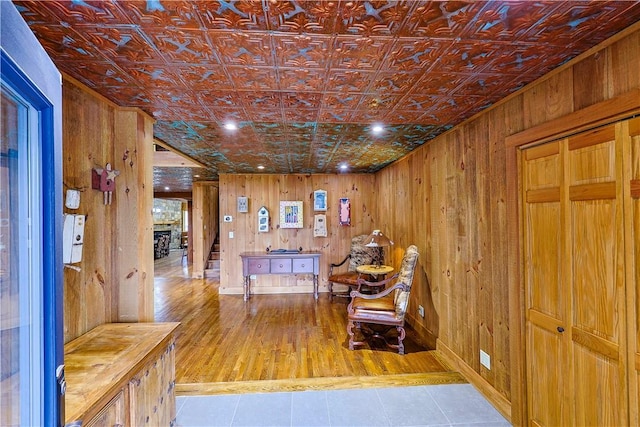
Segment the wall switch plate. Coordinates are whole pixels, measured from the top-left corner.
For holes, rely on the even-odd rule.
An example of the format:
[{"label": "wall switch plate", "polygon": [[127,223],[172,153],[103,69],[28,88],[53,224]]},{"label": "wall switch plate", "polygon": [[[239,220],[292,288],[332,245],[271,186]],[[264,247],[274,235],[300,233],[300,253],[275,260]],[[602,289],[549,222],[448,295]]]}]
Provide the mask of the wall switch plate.
[{"label": "wall switch plate", "polygon": [[419,305],[418,308],[418,313],[420,316],[420,317],[424,318],[425,314],[424,311],[424,307],[421,305]]},{"label": "wall switch plate", "polygon": [[480,350],[480,362],[483,366],[489,370],[491,369],[490,366],[491,366],[490,359],[490,355],[485,352],[482,350]]},{"label": "wall switch plate", "polygon": [[229,231],[228,235],[230,239],[233,239],[234,237],[234,233],[233,231]]},{"label": "wall switch plate", "polygon": [[224,215],[223,217],[223,221],[226,222],[232,222],[232,216],[230,215]]}]

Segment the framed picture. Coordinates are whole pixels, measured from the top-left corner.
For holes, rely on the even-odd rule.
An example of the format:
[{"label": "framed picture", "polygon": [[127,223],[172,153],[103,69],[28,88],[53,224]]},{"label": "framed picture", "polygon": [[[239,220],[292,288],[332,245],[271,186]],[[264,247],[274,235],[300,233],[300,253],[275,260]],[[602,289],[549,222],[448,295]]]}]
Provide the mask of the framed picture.
[{"label": "framed picture", "polygon": [[249,211],[248,206],[248,197],[244,196],[240,196],[238,197],[237,198],[237,211],[239,212],[246,213]]},{"label": "framed picture", "polygon": [[258,214],[258,232],[262,232],[262,233],[270,231],[269,230],[269,212],[266,207],[263,206],[259,209]]},{"label": "framed picture", "polygon": [[314,198],[313,196],[314,204],[314,211],[326,211],[327,209],[327,192],[324,190],[317,190],[313,192]]},{"label": "framed picture", "polygon": [[339,205],[339,224],[342,226],[350,226],[350,200],[347,198],[340,198]]},{"label": "framed picture", "polygon": [[280,201],[280,228],[303,228],[303,201]]}]

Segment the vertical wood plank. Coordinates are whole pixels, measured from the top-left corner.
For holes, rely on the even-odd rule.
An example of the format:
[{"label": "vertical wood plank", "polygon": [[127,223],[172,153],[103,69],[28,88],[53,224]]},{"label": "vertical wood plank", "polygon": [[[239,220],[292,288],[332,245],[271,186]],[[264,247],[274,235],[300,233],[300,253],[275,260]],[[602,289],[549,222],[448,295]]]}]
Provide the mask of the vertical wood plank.
[{"label": "vertical wood plank", "polygon": [[[153,267],[151,230],[152,226],[151,210],[152,196],[150,152],[153,120],[139,110],[118,107],[72,79],[65,77],[63,84],[63,188],[82,189],[79,209],[72,211],[65,208],[65,212],[87,215],[82,261],[76,265],[80,271],[64,268],[64,291],[65,343],[99,325],[120,320],[120,313],[133,320],[153,320]],[[104,206],[102,192],[91,188],[92,168],[104,168],[109,161],[113,168],[122,171],[117,179],[112,205]],[[120,304],[127,300],[127,306]]]},{"label": "vertical wood plank", "polygon": [[609,87],[611,80],[606,78],[606,74],[610,68],[610,51],[606,50],[595,53],[576,64],[573,68],[573,81],[574,109],[578,110],[597,103],[606,99],[610,96],[611,91]]}]

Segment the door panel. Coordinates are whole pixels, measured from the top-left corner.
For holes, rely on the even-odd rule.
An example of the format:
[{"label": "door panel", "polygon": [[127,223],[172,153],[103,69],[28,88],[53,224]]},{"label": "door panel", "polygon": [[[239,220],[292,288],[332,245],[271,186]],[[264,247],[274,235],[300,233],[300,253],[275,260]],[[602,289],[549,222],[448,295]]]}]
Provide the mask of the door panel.
[{"label": "door panel", "polygon": [[639,417],[640,407],[640,117],[629,121],[629,135],[630,143],[624,158],[628,160],[629,178],[629,226],[631,230],[629,246],[630,255],[627,262],[628,271],[627,276],[635,286],[632,290],[635,300],[630,309],[634,311],[635,315],[630,322],[631,333],[629,335],[632,341],[630,367],[633,372],[632,382],[635,392],[630,401],[631,406],[632,422],[637,425],[640,421]]},{"label": "door panel", "polygon": [[622,192],[618,191],[617,178],[616,150],[621,149],[621,144],[616,145],[614,128],[612,124],[600,130],[597,135],[574,136],[569,141],[569,171],[571,229],[568,238],[573,251],[571,259],[573,268],[572,295],[572,350],[575,381],[572,387],[575,394],[575,424],[580,425],[628,425],[628,413],[627,394],[625,355],[625,330],[626,318],[624,260]]},{"label": "door panel", "polygon": [[525,228],[524,233],[525,255],[525,296],[527,323],[526,327],[527,341],[527,378],[528,388],[531,398],[527,401],[531,425],[544,426],[561,425],[565,423],[567,411],[560,403],[562,399],[558,397],[559,390],[565,390],[564,366],[561,362],[566,351],[566,338],[556,328],[565,326],[565,311],[561,275],[561,256],[562,252],[561,239],[562,219],[560,197],[560,187],[562,172],[558,141],[528,150],[523,154],[523,197],[525,205]]},{"label": "door panel", "polygon": [[575,404],[573,425],[598,427],[605,426],[623,426],[628,425],[626,410],[626,394],[624,394],[624,380],[619,374],[619,367],[614,361],[602,356],[600,352],[576,345],[573,350],[574,358],[573,362],[575,373],[575,382],[572,387],[575,393],[574,400]]},{"label": "door panel", "polygon": [[531,323],[527,329],[528,340],[527,345],[530,349],[528,355],[528,384],[530,396],[528,408],[532,424],[542,426],[555,426],[564,425],[562,402],[558,391],[564,389],[562,365],[557,362],[562,359],[562,335],[558,334],[555,328],[551,330],[539,327]]},{"label": "door panel", "polygon": [[[628,425],[630,419],[628,400],[629,390],[628,375],[625,241],[630,233],[625,233],[624,193],[622,165],[624,156],[620,124],[607,126],[544,145],[523,150],[521,157],[525,286],[527,382],[529,419],[531,425]],[[635,316],[636,328],[640,325],[640,319]],[[636,359],[640,360],[640,352],[635,352]],[[640,143],[633,150],[640,151]]]}]

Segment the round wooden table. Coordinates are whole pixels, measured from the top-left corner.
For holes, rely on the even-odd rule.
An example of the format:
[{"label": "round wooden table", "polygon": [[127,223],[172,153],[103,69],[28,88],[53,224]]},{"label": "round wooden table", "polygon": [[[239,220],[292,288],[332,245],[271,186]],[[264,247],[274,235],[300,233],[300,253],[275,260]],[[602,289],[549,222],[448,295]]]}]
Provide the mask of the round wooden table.
[{"label": "round wooden table", "polygon": [[[387,274],[393,272],[393,267],[385,265],[362,265],[356,267],[356,271],[362,275],[368,275],[372,278],[371,282],[378,282],[384,280]],[[367,286],[365,285],[364,289],[357,289],[364,293],[377,293],[385,288],[385,285],[379,286],[373,286],[373,283],[372,286]]]},{"label": "round wooden table", "polygon": [[361,265],[356,267],[356,272],[363,274],[367,274],[375,276],[381,275],[384,276],[394,270],[392,266],[382,265],[379,266],[375,265]]}]

